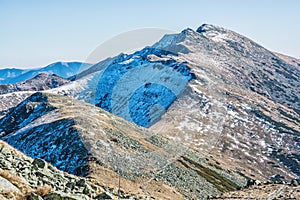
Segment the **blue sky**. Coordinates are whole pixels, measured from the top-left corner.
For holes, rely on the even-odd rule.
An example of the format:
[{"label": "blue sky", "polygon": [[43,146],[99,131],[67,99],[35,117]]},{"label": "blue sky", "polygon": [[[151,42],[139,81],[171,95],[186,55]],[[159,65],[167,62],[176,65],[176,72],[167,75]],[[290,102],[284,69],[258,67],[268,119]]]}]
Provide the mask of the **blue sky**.
[{"label": "blue sky", "polygon": [[149,1],[135,0],[112,0],[108,1],[94,0],[77,1],[57,0],[40,1],[36,0],[0,0],[0,68],[11,67],[24,68],[41,67],[56,61],[84,61],[91,52],[99,45],[114,36],[124,32],[136,29],[154,27],[179,32],[188,27],[195,29],[204,23],[214,24],[231,29],[248,37],[271,50],[300,58],[300,11],[300,1],[294,0],[183,0],[153,0]]}]

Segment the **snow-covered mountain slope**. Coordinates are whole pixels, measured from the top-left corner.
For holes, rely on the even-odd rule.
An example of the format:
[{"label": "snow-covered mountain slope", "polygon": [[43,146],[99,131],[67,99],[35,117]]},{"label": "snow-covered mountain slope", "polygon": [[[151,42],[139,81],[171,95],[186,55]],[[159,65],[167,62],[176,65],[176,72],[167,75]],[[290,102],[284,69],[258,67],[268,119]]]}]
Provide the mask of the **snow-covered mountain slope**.
[{"label": "snow-covered mountain slope", "polygon": [[88,69],[91,65],[91,64],[76,62],[57,62],[42,68],[27,70],[17,69],[11,68],[13,69],[0,69],[0,84],[11,84],[24,81],[34,77],[41,73],[55,74],[64,78],[67,78],[72,76],[78,73],[83,70]]},{"label": "snow-covered mountain slope", "polygon": [[31,90],[31,92],[26,91],[24,92],[15,92],[2,95],[0,95],[0,118],[7,113],[9,109],[15,107],[17,105],[33,93]]},{"label": "snow-covered mountain slope", "polygon": [[71,81],[68,80],[60,77],[54,74],[49,74],[41,73],[34,77],[23,82],[21,82],[14,84],[6,84],[0,85],[0,95],[20,91],[39,91],[46,90],[58,87]]},{"label": "snow-covered mountain slope", "polygon": [[[148,130],[140,127],[95,106],[63,96],[43,93],[35,93],[22,102],[16,107],[10,110],[0,121],[0,138],[33,158],[42,158],[51,163],[60,169],[74,174],[87,175],[107,184],[116,186],[118,180],[117,171],[122,177],[122,188],[146,195],[148,191],[157,198],[163,195],[181,199],[182,197],[193,198],[204,198],[212,195],[216,195],[221,191],[229,191],[246,185],[247,179],[227,167],[217,166],[212,157],[208,160],[198,158],[194,151],[188,151],[181,155],[181,144],[173,145],[169,139],[154,134]],[[217,179],[224,181],[226,185],[220,184]],[[169,169],[162,172],[163,167]],[[178,155],[174,161],[172,157]],[[157,192],[160,188],[161,192]]]},{"label": "snow-covered mountain slope", "polygon": [[36,91],[48,90],[52,88],[55,88],[68,83],[70,82],[69,80],[62,78],[54,74],[49,74],[41,73],[34,77],[23,82],[21,82],[14,84],[6,84],[0,85],[0,118],[6,114],[9,110],[17,105],[25,99]]},{"label": "snow-covered mountain slope", "polygon": [[[196,30],[187,29],[178,34],[167,35],[154,45],[129,55],[121,54],[112,60],[100,62],[84,72],[78,75],[79,79],[74,82],[53,90],[52,92],[71,96],[95,104],[124,118],[146,127],[151,126],[150,129],[163,135],[186,144],[196,150],[201,157],[211,153],[219,156],[220,161],[227,165],[231,164],[237,166],[259,179],[267,179],[275,173],[283,174],[288,178],[300,175],[298,168],[299,164],[299,120],[300,70],[298,65],[292,65],[276,55],[249,39],[234,32],[223,28],[210,25],[203,25]],[[181,78],[180,85],[175,83]]]}]

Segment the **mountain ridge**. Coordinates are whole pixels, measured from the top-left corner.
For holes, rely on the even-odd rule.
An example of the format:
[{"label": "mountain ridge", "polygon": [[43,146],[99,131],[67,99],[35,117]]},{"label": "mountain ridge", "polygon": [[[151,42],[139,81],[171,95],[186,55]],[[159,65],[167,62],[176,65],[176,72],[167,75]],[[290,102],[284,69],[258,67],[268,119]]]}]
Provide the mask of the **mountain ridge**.
[{"label": "mountain ridge", "polygon": [[70,82],[69,80],[65,79],[54,74],[52,74],[40,73],[34,77],[25,81],[16,83],[14,84],[0,84],[0,93],[1,95],[14,92],[23,91],[38,91],[47,90],[58,87],[62,85]]},{"label": "mountain ridge", "polygon": [[[217,101],[213,110],[227,118],[237,121],[233,124],[218,118],[221,121],[216,121],[209,116],[204,116],[209,123],[215,123],[223,128],[224,124],[229,123],[229,127],[241,126],[243,123],[247,123],[248,117],[253,121],[261,122],[262,131],[259,137],[264,137],[265,132],[272,132],[277,139],[276,132],[282,132],[290,135],[291,142],[288,146],[296,150],[295,147],[290,146],[295,142],[292,137],[293,133],[297,135],[299,131],[297,119],[299,116],[297,99],[299,99],[298,85],[299,75],[299,69],[292,66],[277,57],[274,53],[267,50],[261,46],[235,32],[209,25],[204,25],[199,33],[191,29],[187,29],[178,34],[167,35],[160,40],[162,41],[153,45],[153,51],[145,49],[130,55],[119,55],[115,61],[109,64],[112,66],[119,64],[124,65],[125,61],[129,61],[139,56],[147,58],[148,62],[172,59],[179,63],[185,62],[192,72],[196,74],[197,80],[189,82],[187,86],[191,87],[190,93],[192,98],[190,101],[195,105],[199,104],[205,106]],[[180,104],[187,106],[184,102],[182,103],[175,101],[167,111],[167,113],[161,116],[163,122],[158,121],[151,129],[165,125],[166,120],[170,125],[167,126],[177,134],[179,130],[174,129],[171,119],[178,115],[176,112],[171,114],[170,110],[179,110],[183,116],[188,116],[185,110],[180,109]],[[96,89],[88,90],[82,89],[80,95],[75,97],[94,103],[95,99],[85,99],[88,95],[93,98],[95,97]],[[213,134],[203,136],[213,141],[213,144],[219,144],[218,139],[224,135],[223,130],[219,130]],[[106,66],[102,66],[98,72],[92,71],[95,75],[93,84],[97,84]],[[206,103],[192,100],[200,97],[208,100],[210,95],[217,98],[211,99]],[[196,124],[191,122],[190,127],[195,127],[204,124],[198,120]],[[279,117],[275,117],[271,109],[278,109]],[[223,139],[224,142],[233,140],[233,136],[227,136]],[[246,145],[248,149],[252,146],[260,146],[258,138],[256,144]],[[68,90],[62,92],[61,87],[57,93],[68,95]],[[281,157],[283,162],[284,158],[274,153],[270,153],[277,158]],[[286,124],[291,124],[287,126],[281,124],[280,120],[284,120]],[[289,71],[294,70],[290,77],[285,71]],[[250,136],[251,131],[246,131],[240,137],[245,134]],[[84,83],[84,78],[79,78],[78,82]],[[299,161],[293,161],[294,157],[287,166]],[[164,55],[158,52],[172,52]],[[266,77],[271,80],[265,83]],[[293,123],[286,121],[288,117]],[[251,129],[255,129],[255,125],[251,125]],[[164,51],[156,51],[156,49],[161,49]],[[233,131],[226,128],[229,133]],[[185,119],[179,118],[179,122]],[[269,138],[267,143],[273,140]],[[263,165],[257,169],[261,168],[265,165],[263,161]],[[263,152],[269,152],[264,150],[259,150]],[[237,115],[247,116],[246,118]],[[84,84],[79,84],[84,88]],[[272,131],[275,126],[276,131]],[[187,132],[192,131],[187,128]],[[169,134],[167,130],[164,134]],[[210,124],[202,125],[205,127]],[[257,101],[263,102],[258,104]],[[245,143],[244,139],[240,138]]]},{"label": "mountain ridge", "polygon": [[[174,198],[203,199],[246,186],[250,181],[266,182],[275,179],[280,182],[289,182],[300,177],[299,165],[300,161],[299,90],[300,71],[298,60],[274,53],[238,33],[212,25],[202,25],[197,30],[187,29],[177,34],[166,35],[154,45],[128,55],[124,54],[99,62],[72,78],[72,82],[42,93],[36,93],[18,105],[7,110],[0,122],[2,138],[14,146],[28,153],[33,153],[32,140],[36,138],[38,151],[42,157],[62,169],[90,176],[116,186],[120,177],[126,190],[131,190],[132,186],[140,188],[139,192],[149,193],[157,198],[167,198],[166,193]],[[72,163],[72,168],[68,169],[56,162],[61,158],[51,159],[60,154],[67,156],[51,145],[57,138],[44,143],[44,134],[50,137],[67,137],[65,130],[73,130],[75,140],[62,140],[67,148],[72,142],[77,143],[86,155],[76,154],[80,157],[68,158],[68,163]],[[0,95],[1,98],[15,98],[11,95]],[[54,132],[50,130],[51,124],[57,127]],[[141,117],[146,116],[146,120],[139,124]],[[17,141],[28,141],[21,145]],[[49,151],[45,154],[43,147]],[[101,107],[111,112],[103,111]]]},{"label": "mountain ridge", "polygon": [[[173,161],[173,155],[168,155],[175,147],[168,144],[168,140],[152,134],[148,131],[96,107],[92,107],[91,105],[62,96],[43,93],[35,93],[9,112],[0,121],[0,128],[1,139],[34,158],[42,158],[62,170],[78,175],[83,175],[101,180],[106,184],[116,183],[118,179],[117,173],[121,174],[123,189],[134,191],[146,194],[148,190],[157,195],[162,195],[162,192],[155,192],[160,187],[169,195],[178,198],[182,193],[186,196],[202,198],[208,194],[212,195],[218,193],[218,190],[227,191],[245,185],[245,178],[232,171],[231,173],[221,172],[216,168],[199,159],[191,152],[182,157],[181,162]],[[157,177],[154,172],[162,167],[167,167],[170,172],[166,173],[160,173]],[[204,190],[197,194],[187,191],[191,187],[200,190],[206,187],[208,191]],[[215,180],[217,176],[227,182],[228,186],[222,186]],[[193,165],[201,166],[198,176],[194,171]],[[183,182],[179,178],[181,173],[185,174]],[[208,181],[201,176],[209,177]],[[202,170],[209,171],[207,175]],[[197,179],[199,184],[194,184]],[[173,185],[175,180],[178,185]],[[153,175],[156,179],[151,179]],[[169,179],[170,175],[174,178]],[[139,187],[144,188],[140,191]]]},{"label": "mountain ridge", "polygon": [[13,84],[19,82],[26,81],[26,80],[34,77],[40,73],[44,73],[55,74],[64,78],[66,78],[70,77],[79,72],[79,70],[82,70],[91,66],[91,64],[78,62],[55,62],[44,67],[35,69],[22,69],[10,68],[0,69],[0,84]]}]

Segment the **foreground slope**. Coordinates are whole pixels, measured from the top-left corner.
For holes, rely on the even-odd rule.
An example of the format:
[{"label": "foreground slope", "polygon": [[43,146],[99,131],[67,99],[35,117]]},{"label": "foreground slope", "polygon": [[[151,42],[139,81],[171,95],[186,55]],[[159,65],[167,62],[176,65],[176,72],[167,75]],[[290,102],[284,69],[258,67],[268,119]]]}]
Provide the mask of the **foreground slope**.
[{"label": "foreground slope", "polygon": [[35,93],[6,114],[0,121],[0,129],[1,139],[34,158],[41,157],[60,169],[74,174],[92,177],[105,184],[116,187],[120,178],[121,188],[142,195],[152,195],[158,198],[174,199],[189,198],[204,198],[208,196],[215,195],[222,191],[229,191],[246,185],[248,179],[228,168],[224,168],[215,162],[213,158],[202,159],[193,151],[180,152],[184,147],[179,144],[175,146],[166,138],[154,134],[148,130],[133,124],[92,105],[63,96],[41,93]]},{"label": "foreground slope", "polygon": [[[73,199],[109,199],[116,198],[117,193],[115,188],[109,188],[97,181],[89,178],[77,177],[59,170],[48,163],[41,159],[33,159],[18,151],[3,141],[0,141],[0,199],[17,199],[21,200],[26,199]],[[134,199],[139,197],[137,196],[126,194],[122,191],[119,193],[119,197],[123,198]]]},{"label": "foreground slope", "polygon": [[[33,159],[18,151],[4,142],[0,140],[0,167],[0,199],[33,199],[37,198],[42,199],[58,199],[62,198],[77,199],[108,199],[112,198],[139,199],[144,198],[146,196],[130,194],[122,190],[118,192],[118,188],[108,187],[101,182],[90,178],[77,177],[58,170],[50,164],[40,159]],[[225,193],[210,197],[210,199],[245,199],[249,198],[256,199],[281,198],[298,199],[300,194],[299,183],[294,181],[290,184],[276,184],[270,183],[253,186],[237,191]]]},{"label": "foreground slope", "polygon": [[[135,195],[122,190],[118,191],[118,188],[108,186],[94,179],[89,178],[77,177],[58,170],[50,164],[40,159],[33,159],[18,151],[4,142],[0,140],[0,167],[0,199],[60,199],[64,198],[73,199],[108,199],[112,198],[133,199],[145,199],[146,197],[142,195]],[[254,199],[281,198],[298,199],[300,196],[299,182],[294,181],[289,184],[279,184],[269,183],[253,186],[237,191],[225,193],[219,195],[211,196],[209,199]]]}]

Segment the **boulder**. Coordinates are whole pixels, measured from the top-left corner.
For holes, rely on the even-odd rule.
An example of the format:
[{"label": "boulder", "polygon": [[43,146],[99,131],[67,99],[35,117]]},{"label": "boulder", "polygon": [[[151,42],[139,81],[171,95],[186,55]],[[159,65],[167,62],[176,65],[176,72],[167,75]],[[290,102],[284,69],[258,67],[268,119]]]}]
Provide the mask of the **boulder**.
[{"label": "boulder", "polygon": [[35,160],[31,163],[34,165],[38,167],[39,168],[43,168],[41,169],[45,168],[46,164],[47,163],[43,160],[39,158],[35,158],[37,159],[33,159]]},{"label": "boulder", "polygon": [[0,176],[0,193],[7,193],[12,192],[17,193],[21,193],[21,191],[19,189],[6,179]]},{"label": "boulder", "polygon": [[95,197],[94,199],[100,200],[107,199],[112,199],[112,197],[106,193],[104,192],[100,194]]}]

